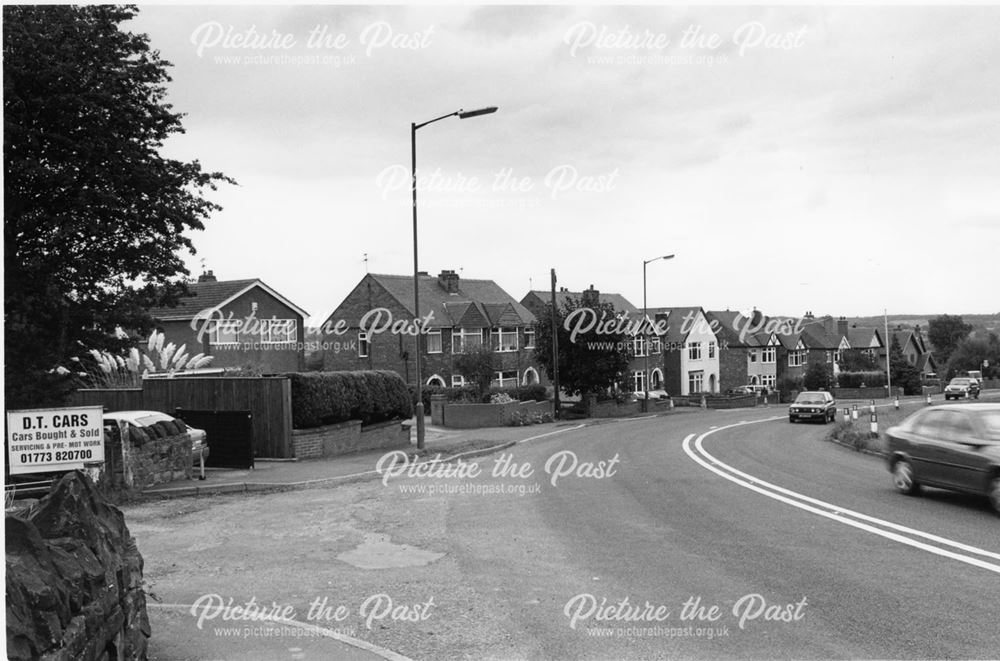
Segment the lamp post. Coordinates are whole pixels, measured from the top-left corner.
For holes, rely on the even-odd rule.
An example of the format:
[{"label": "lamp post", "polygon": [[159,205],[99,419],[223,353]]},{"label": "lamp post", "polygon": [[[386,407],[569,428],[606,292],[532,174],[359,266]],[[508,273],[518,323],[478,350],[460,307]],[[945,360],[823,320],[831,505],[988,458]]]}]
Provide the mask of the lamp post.
[{"label": "lamp post", "polygon": [[[647,281],[646,268],[648,264],[660,260],[666,260],[673,259],[675,255],[671,254],[669,255],[660,256],[647,260],[643,260],[643,311],[644,315],[643,324],[644,328],[648,321],[647,300]],[[644,333],[645,350],[644,348],[644,385],[646,404],[648,410],[649,388],[649,371],[648,367],[649,343],[645,339]]]},{"label": "lamp post", "polygon": [[418,233],[417,216],[416,138],[416,131],[420,128],[441,120],[456,116],[462,119],[470,118],[496,112],[498,107],[488,107],[470,111],[459,110],[422,123],[411,123],[411,173],[413,241],[414,284],[414,318],[415,332],[414,337],[416,397],[417,450],[423,450],[425,437],[424,422],[424,408],[422,400],[421,354],[420,337],[423,330],[417,327],[420,318],[419,299]]}]

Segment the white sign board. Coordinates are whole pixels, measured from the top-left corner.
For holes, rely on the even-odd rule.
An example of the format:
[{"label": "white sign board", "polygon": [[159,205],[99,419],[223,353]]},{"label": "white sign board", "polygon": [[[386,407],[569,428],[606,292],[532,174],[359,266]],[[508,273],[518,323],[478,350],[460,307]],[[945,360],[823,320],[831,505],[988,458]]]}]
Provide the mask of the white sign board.
[{"label": "white sign board", "polygon": [[8,463],[10,474],[23,474],[80,469],[87,463],[104,461],[103,407],[98,406],[51,409],[33,409],[7,412]]}]

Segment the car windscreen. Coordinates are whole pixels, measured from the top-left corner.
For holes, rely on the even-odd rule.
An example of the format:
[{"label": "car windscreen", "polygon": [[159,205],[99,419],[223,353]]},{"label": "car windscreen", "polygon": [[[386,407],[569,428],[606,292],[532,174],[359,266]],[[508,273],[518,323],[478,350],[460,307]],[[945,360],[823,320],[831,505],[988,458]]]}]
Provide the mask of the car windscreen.
[{"label": "car windscreen", "polygon": [[970,381],[969,379],[963,378],[962,379],[956,378],[951,381],[949,385],[956,385],[960,386],[969,385]]},{"label": "car windscreen", "polygon": [[821,397],[811,396],[800,396],[795,400],[795,404],[802,404],[821,405],[825,403],[825,399]]},{"label": "car windscreen", "polygon": [[986,411],[980,413],[979,418],[982,424],[987,437],[991,439],[1000,440],[1000,410],[996,411]]}]

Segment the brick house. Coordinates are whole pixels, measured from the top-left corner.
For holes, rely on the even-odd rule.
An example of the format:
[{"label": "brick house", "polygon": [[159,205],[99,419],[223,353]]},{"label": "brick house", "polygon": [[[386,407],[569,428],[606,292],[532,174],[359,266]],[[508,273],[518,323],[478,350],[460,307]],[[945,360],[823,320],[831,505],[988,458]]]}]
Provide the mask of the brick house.
[{"label": "brick house", "polygon": [[880,369],[884,370],[886,366],[886,356],[887,346],[883,338],[883,334],[881,330],[877,328],[857,327],[852,327],[848,329],[847,338],[851,349],[860,350],[875,359],[878,364]]},{"label": "brick house", "polygon": [[[436,278],[422,271],[419,278],[420,320],[426,331],[420,335],[421,377],[426,385],[457,386],[466,384],[465,377],[456,370],[454,360],[458,353],[483,346],[491,346],[499,358],[500,368],[493,383],[504,387],[543,382],[542,370],[534,360],[534,315],[492,280],[462,279],[454,270],[443,270]],[[414,383],[414,278],[410,275],[367,274],[323,323],[323,368],[329,370],[387,369],[396,371],[409,383]]]},{"label": "brick house", "polygon": [[188,353],[192,355],[200,352],[214,357],[211,368],[248,368],[267,374],[301,371],[304,365],[304,321],[309,314],[259,279],[218,281],[212,271],[206,271],[196,282],[187,284],[191,295],[182,298],[175,307],[163,307],[149,310],[155,321],[156,327],[164,333],[166,340],[180,346],[186,344]]},{"label": "brick house", "polygon": [[649,315],[658,322],[666,321],[667,331],[662,340],[664,379],[665,390],[672,395],[687,395],[701,392],[720,393],[720,373],[719,340],[702,307],[660,307],[649,309]]},{"label": "brick house", "polygon": [[910,364],[920,369],[922,375],[937,374],[937,364],[929,350],[918,325],[915,329],[906,329],[901,326],[895,328],[890,330],[890,346],[893,337],[899,342],[904,356]]},{"label": "brick house", "polygon": [[776,318],[789,332],[777,333],[776,375],[778,380],[789,378],[799,380],[803,378],[809,365],[816,362],[828,365],[835,377],[839,371],[838,360],[844,344],[840,335],[830,331],[830,317],[817,319],[811,312],[807,312],[798,325],[794,318]]},{"label": "brick house", "polygon": [[778,340],[775,333],[762,330],[764,326],[764,315],[755,309],[751,319],[738,312],[727,310],[725,311],[706,311],[705,315],[715,330],[719,341],[719,361],[720,391],[724,392],[729,389],[744,385],[762,385],[770,389],[774,389],[777,376],[776,365]]},{"label": "brick house", "polygon": [[[662,338],[651,334],[639,334],[631,338],[632,358],[629,365],[627,386],[633,392],[638,393],[645,392],[648,382],[650,391],[663,389]],[[617,312],[625,315],[628,321],[641,322],[643,310],[635,306],[621,294],[600,292],[591,285],[588,289],[583,291],[571,291],[562,286],[556,293],[557,305],[561,307],[566,300],[582,300],[585,305],[596,304],[610,304]],[[531,290],[522,298],[521,303],[536,316],[541,316],[541,311],[551,306],[551,291]],[[653,308],[649,308],[650,318],[653,319]],[[645,373],[648,359],[649,374]]]}]

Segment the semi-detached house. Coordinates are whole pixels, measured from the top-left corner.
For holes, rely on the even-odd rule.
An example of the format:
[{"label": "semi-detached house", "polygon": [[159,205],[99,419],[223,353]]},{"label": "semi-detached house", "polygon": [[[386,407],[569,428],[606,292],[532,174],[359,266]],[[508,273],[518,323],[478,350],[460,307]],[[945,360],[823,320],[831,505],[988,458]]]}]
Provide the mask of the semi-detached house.
[{"label": "semi-detached house", "polygon": [[[453,270],[443,270],[436,277],[422,271],[418,280],[420,304],[419,319],[424,331],[420,335],[421,379],[425,385],[464,386],[466,379],[455,366],[455,356],[488,345],[497,355],[499,366],[493,384],[506,387],[544,382],[542,371],[533,357],[535,342],[534,315],[492,280],[462,278]],[[409,275],[366,274],[321,326],[324,370],[383,369],[397,371],[409,384],[415,381],[414,342],[414,277]]]}]

